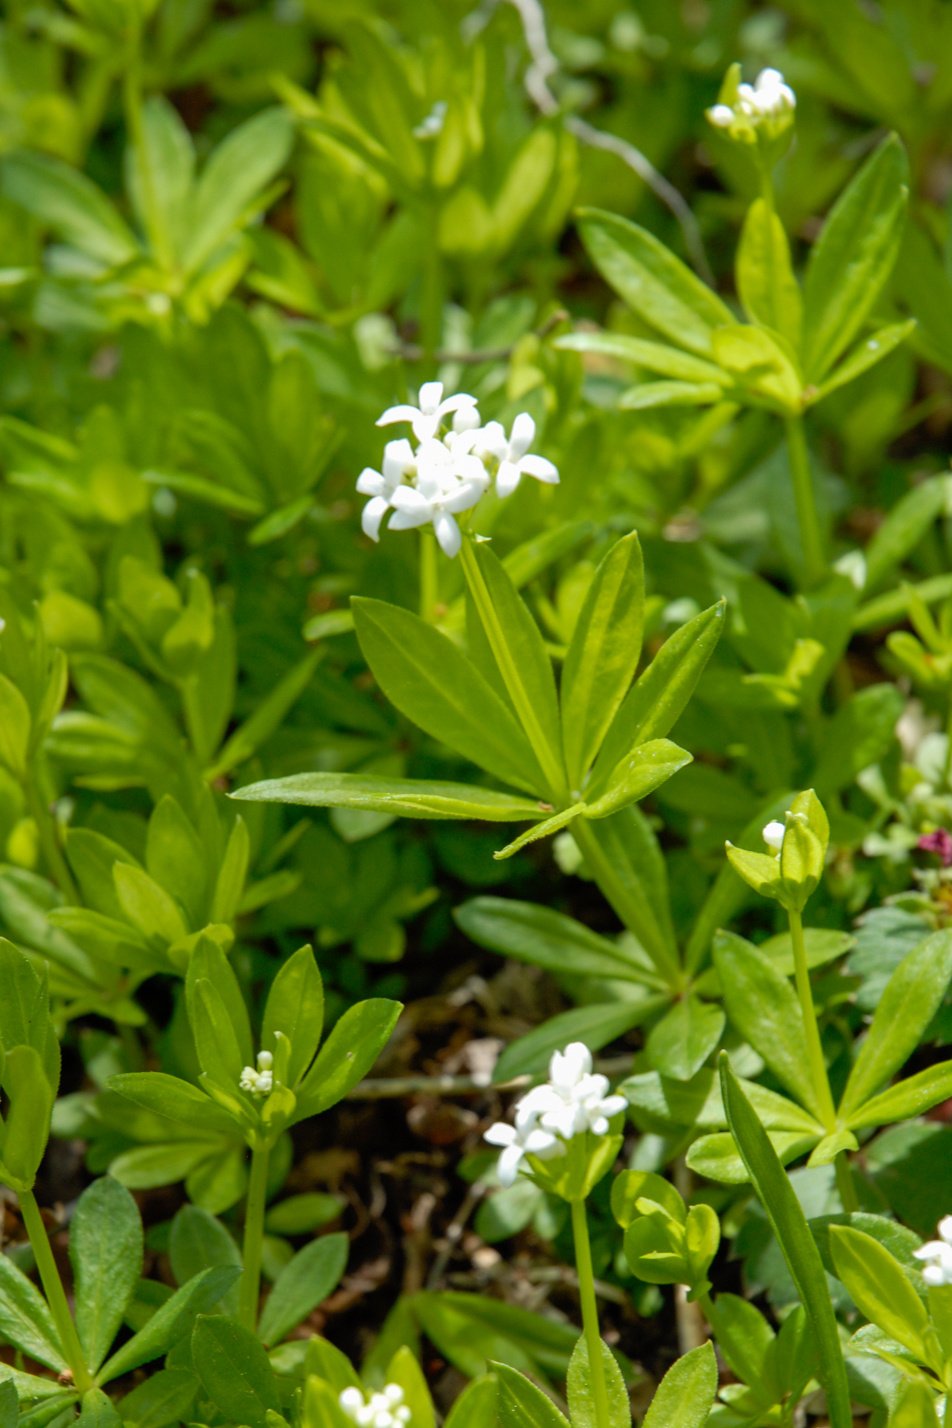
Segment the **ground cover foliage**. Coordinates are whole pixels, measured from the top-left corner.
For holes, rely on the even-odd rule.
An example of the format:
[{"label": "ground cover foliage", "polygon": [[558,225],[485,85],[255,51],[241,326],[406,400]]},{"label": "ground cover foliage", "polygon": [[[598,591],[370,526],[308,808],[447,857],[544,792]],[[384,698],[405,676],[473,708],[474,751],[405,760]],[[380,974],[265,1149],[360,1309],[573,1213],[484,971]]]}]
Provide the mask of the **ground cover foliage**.
[{"label": "ground cover foliage", "polygon": [[939,1428],[952,1390],[952,585],[950,152],[952,13],[942,0],[745,3],[372,0],[216,5],[213,0],[13,0],[0,23],[0,1036],[0,1425],[490,1428],[785,1428],[796,1423]]}]

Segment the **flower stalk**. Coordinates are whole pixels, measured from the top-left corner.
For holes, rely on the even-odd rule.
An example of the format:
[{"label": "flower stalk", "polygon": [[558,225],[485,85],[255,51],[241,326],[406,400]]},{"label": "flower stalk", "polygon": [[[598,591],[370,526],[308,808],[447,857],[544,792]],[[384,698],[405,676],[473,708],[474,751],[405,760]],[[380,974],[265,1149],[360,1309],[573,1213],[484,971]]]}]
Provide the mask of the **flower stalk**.
[{"label": "flower stalk", "polygon": [[604,1367],[591,1250],[585,1202],[583,1198],[571,1201],[571,1216],[584,1335],[586,1341],[594,1402],[596,1428],[612,1428]]},{"label": "flower stalk", "polygon": [[255,1332],[257,1324],[265,1214],[267,1193],[267,1179],[271,1142],[259,1140],[253,1147],[245,1215],[242,1255],[243,1271],[239,1288],[238,1320],[250,1332]]},{"label": "flower stalk", "polygon": [[48,1237],[37,1202],[32,1190],[21,1189],[18,1193],[19,1204],[47,1302],[59,1336],[60,1346],[69,1365],[76,1388],[81,1395],[96,1386],[89,1371]]}]

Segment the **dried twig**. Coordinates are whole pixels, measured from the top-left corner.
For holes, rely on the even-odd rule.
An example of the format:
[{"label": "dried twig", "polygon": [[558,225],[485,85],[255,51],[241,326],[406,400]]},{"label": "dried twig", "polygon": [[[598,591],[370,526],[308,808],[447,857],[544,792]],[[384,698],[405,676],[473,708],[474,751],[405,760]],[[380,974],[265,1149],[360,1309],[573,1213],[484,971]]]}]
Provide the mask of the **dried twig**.
[{"label": "dried twig", "polygon": [[[714,280],[706,257],[699,227],[687,202],[675,186],[663,176],[637,147],[616,135],[593,126],[578,115],[564,115],[564,125],[582,144],[614,154],[645,182],[660,201],[668,208],[679,224],[690,260],[698,273],[710,284]],[[523,79],[526,91],[539,112],[548,117],[558,113],[561,107],[549,84],[558,74],[559,64],[548,43],[545,13],[541,0],[506,0],[518,11],[531,61]]]},{"label": "dried twig", "polygon": [[[448,364],[473,365],[509,360],[517,344],[504,346],[464,351],[437,350],[433,355],[432,361],[437,365]],[[565,309],[558,309],[550,314],[532,333],[537,339],[543,339],[569,316]],[[392,350],[393,355],[411,362],[421,361],[426,355],[423,348],[415,344],[401,344]]]}]

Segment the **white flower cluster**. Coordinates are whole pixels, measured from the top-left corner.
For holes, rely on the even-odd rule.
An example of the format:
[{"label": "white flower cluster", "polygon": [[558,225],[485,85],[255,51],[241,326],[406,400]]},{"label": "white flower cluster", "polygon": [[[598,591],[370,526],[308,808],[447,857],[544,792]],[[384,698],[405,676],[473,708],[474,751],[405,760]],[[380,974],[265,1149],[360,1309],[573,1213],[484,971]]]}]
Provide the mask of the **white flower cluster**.
[{"label": "white flower cluster", "polygon": [[932,1287],[952,1286],[952,1214],[940,1220],[937,1230],[938,1239],[926,1243],[918,1250],[914,1252],[916,1258],[927,1262],[922,1272],[925,1283]]},{"label": "white flower cluster", "polygon": [[753,140],[758,130],[763,129],[770,135],[781,132],[790,125],[796,106],[796,96],[779,71],[771,67],[761,71],[753,84],[742,83],[737,86],[736,97],[733,104],[719,103],[707,110],[707,118],[716,127],[730,131],[731,137]]},{"label": "white flower cluster", "polygon": [[602,1136],[608,1132],[610,1120],[627,1108],[626,1098],[619,1094],[609,1094],[608,1077],[594,1072],[591,1052],[583,1043],[575,1042],[553,1055],[549,1067],[549,1081],[532,1089],[515,1104],[515,1125],[497,1121],[484,1133],[487,1143],[501,1148],[497,1175],[503,1185],[513,1185],[525,1155],[532,1155],[544,1161],[563,1155],[569,1140],[587,1132]]},{"label": "white flower cluster", "polygon": [[265,1050],[258,1053],[257,1060],[257,1068],[250,1066],[245,1066],[242,1071],[239,1082],[240,1088],[250,1092],[257,1097],[267,1097],[273,1089],[273,1056],[271,1052]]},{"label": "white flower cluster", "polygon": [[361,1428],[403,1428],[411,1419],[411,1410],[404,1402],[404,1391],[398,1384],[389,1384],[380,1392],[375,1392],[367,1396],[357,1387],[348,1387],[339,1394],[339,1403],[345,1414]]},{"label": "white flower cluster", "polygon": [[378,540],[382,523],[389,512],[388,529],[403,530],[431,525],[445,555],[455,557],[463,540],[457,516],[472,509],[494,483],[496,494],[504,499],[515,491],[524,475],[552,485],[558,482],[558,470],[549,460],[528,452],[535,435],[535,423],[527,412],[516,416],[509,437],[498,421],[481,424],[475,397],[462,392],[443,398],[443,384],[429,381],[420,388],[419,407],[403,404],[388,408],[377,421],[378,426],[409,422],[417,447],[405,437],[386,443],[381,471],[366,467],[357,479],[357,491],[369,498],[362,512],[362,529],[374,542]]}]

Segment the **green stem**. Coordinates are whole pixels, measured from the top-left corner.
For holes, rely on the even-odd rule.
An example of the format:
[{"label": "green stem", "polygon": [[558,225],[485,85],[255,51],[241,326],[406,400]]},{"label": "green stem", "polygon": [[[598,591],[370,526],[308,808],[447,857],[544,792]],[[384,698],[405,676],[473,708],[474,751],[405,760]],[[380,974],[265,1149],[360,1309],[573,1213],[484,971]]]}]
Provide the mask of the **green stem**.
[{"label": "green stem", "polygon": [[439,578],[437,544],[431,532],[425,530],[421,535],[419,558],[419,612],[422,619],[430,623],[434,620],[436,608],[439,600]]},{"label": "green stem", "polygon": [[859,1203],[854,1178],[846,1151],[842,1152],[834,1159],[834,1165],[837,1187],[844,1212],[849,1213],[854,1213],[859,1210]]},{"label": "green stem", "polygon": [[791,417],[786,422],[787,447],[803,557],[805,583],[808,588],[821,583],[826,573],[826,564],[816,504],[813,479],[802,417]]},{"label": "green stem", "polygon": [[605,1377],[592,1262],[585,1204],[584,1200],[572,1200],[571,1213],[583,1327],[587,1347],[594,1402],[594,1415],[596,1428],[610,1428],[609,1402]]},{"label": "green stem", "polygon": [[[589,871],[603,895],[626,927],[641,944],[645,941],[642,931],[644,920],[641,910],[626,888],[624,880],[619,876],[598,840],[597,834],[586,820],[580,816],[571,824],[570,831],[582,854]],[[660,940],[646,949],[662,976],[665,989],[680,992],[685,990],[689,982],[689,975],[666,950]]]},{"label": "green stem", "polygon": [[267,1142],[253,1146],[249,1183],[246,1203],[242,1257],[243,1269],[239,1290],[238,1320],[252,1333],[256,1332],[260,1291],[263,1232],[266,1203],[267,1175],[271,1144]]},{"label": "green stem", "polygon": [[78,891],[59,843],[59,834],[57,826],[48,804],[34,782],[30,780],[26,785],[25,792],[30,814],[37,827],[40,846],[48,872],[68,902],[75,905],[81,902]]},{"label": "green stem", "polygon": [[535,753],[549,788],[551,802],[564,808],[568,802],[568,788],[561,759],[551,747],[537,716],[533,703],[525,688],[470,541],[464,539],[461,554],[464,576],[504,683],[519,716],[524,731]]},{"label": "green stem", "polygon": [[789,922],[794,961],[796,987],[800,1003],[811,1073],[816,1096],[821,1110],[821,1117],[829,1131],[836,1128],[836,1112],[828,1077],[817,1021],[809,975],[801,915],[799,911],[789,909]]},{"label": "green stem", "polygon": [[71,1370],[75,1387],[82,1394],[95,1387],[95,1382],[89,1371],[40,1211],[32,1190],[19,1190],[18,1197],[22,1216],[29,1238],[47,1302],[59,1335],[60,1346]]}]

